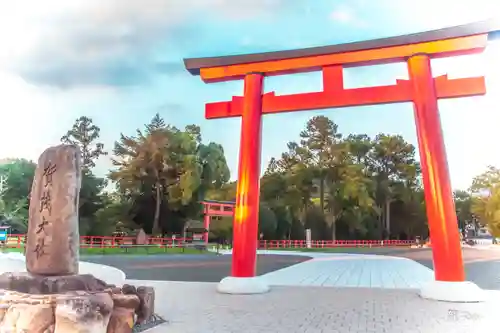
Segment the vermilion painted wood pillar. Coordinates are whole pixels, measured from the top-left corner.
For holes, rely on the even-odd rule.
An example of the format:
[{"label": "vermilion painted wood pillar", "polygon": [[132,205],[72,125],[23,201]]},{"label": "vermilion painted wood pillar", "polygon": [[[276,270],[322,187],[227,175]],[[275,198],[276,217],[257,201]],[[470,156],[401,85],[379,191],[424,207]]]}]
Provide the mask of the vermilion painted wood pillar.
[{"label": "vermilion painted wood pillar", "polygon": [[413,92],[414,110],[424,187],[427,214],[433,255],[435,278],[440,281],[464,281],[465,277],[463,265],[462,252],[456,215],[450,182],[447,160],[438,107],[435,84],[432,74],[430,59],[427,54],[417,54],[408,59],[408,68]]},{"label": "vermilion painted wood pillar", "polygon": [[253,277],[256,273],[256,254],[258,242],[259,193],[261,146],[262,106],[263,75],[259,73],[250,73],[245,76],[244,83],[244,92],[241,125],[241,131],[238,178],[233,228],[232,277]]},{"label": "vermilion painted wood pillar", "polygon": [[208,213],[207,210],[209,209],[205,208],[206,211],[204,217],[204,229],[206,230],[204,233],[203,237],[203,241],[207,244],[208,244],[209,230],[210,223],[211,217]]}]

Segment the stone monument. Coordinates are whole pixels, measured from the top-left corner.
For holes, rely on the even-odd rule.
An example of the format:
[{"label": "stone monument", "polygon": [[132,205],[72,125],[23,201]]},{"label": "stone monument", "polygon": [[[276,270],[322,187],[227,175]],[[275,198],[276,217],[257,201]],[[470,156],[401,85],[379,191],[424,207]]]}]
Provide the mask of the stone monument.
[{"label": "stone monument", "polygon": [[154,310],[154,289],[150,287],[137,287],[126,285],[119,287],[109,285],[89,274],[79,274],[79,242],[78,213],[81,176],[80,151],[76,146],[61,145],[47,149],[40,157],[35,174],[31,194],[27,240],[25,251],[26,261],[26,273],[5,273],[0,275],[0,332],[53,333],[130,333],[135,325],[149,320]]},{"label": "stone monument", "polygon": [[39,159],[32,186],[26,249],[26,261],[27,271],[33,274],[51,276],[73,275],[78,274],[79,262],[79,226],[78,222],[79,194],[81,183],[80,151],[73,146],[59,146],[47,149]]},{"label": "stone monument", "polygon": [[142,228],[140,228],[137,233],[136,238],[136,244],[139,245],[144,245],[148,243],[148,238],[146,234]]}]

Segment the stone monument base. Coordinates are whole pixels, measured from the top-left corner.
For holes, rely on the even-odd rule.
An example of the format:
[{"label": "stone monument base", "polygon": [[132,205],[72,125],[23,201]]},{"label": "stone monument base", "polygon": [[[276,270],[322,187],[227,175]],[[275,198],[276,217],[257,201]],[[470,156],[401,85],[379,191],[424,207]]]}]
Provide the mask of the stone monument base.
[{"label": "stone monument base", "polygon": [[50,276],[35,276],[28,273],[5,273],[0,275],[0,332],[59,333],[131,333],[134,325],[144,323],[153,315],[154,307],[154,289],[150,287],[136,287],[129,285],[125,285],[121,288],[110,285],[90,275]]}]

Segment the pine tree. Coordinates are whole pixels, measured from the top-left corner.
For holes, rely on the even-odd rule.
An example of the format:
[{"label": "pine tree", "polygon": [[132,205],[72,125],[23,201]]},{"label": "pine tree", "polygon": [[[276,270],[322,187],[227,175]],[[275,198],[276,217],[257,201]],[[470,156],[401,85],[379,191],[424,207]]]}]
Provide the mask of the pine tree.
[{"label": "pine tree", "polygon": [[71,129],[60,139],[62,143],[74,145],[79,147],[82,154],[82,169],[87,172],[95,166],[95,161],[102,155],[108,155],[104,150],[104,143],[96,142],[100,136],[100,128],[93,123],[92,119],[84,116],[82,116],[76,120]]},{"label": "pine tree", "polygon": [[157,112],[149,124],[146,125],[146,129],[147,133],[150,133],[167,128],[167,124],[166,126],[164,119],[158,114]]}]

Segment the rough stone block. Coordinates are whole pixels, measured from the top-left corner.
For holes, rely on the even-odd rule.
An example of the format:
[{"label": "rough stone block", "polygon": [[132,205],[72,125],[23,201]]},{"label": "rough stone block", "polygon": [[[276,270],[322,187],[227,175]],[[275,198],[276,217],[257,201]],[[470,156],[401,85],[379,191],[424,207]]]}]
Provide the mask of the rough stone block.
[{"label": "rough stone block", "polygon": [[[27,293],[9,290],[0,290],[0,333],[24,332],[35,333],[130,333],[135,324],[147,322],[153,314],[154,308],[154,289],[150,287],[137,287],[137,294],[125,294],[111,288],[106,288],[102,291],[66,290],[66,285],[62,284],[61,293],[49,294],[39,294]],[[31,280],[36,282],[35,292],[39,290],[40,280]]]},{"label": "rough stone block", "polygon": [[135,314],[134,310],[126,308],[118,307],[114,307],[107,329],[107,333],[131,333],[134,325],[135,318]]},{"label": "rough stone block", "polygon": [[8,273],[0,274],[0,289],[15,291],[22,293],[37,294],[59,294],[72,291],[86,291],[91,292],[104,291],[108,286],[105,282],[89,274],[60,276],[46,276],[34,275],[24,272],[17,272],[15,273]]},{"label": "rough stone block", "polygon": [[154,288],[145,286],[141,286],[137,288],[137,295],[140,300],[140,306],[137,313],[138,317],[136,322],[141,323],[147,320],[152,316],[154,312],[154,308],[155,296]]},{"label": "rough stone block", "polygon": [[123,294],[136,294],[137,292],[136,287],[132,285],[126,284],[124,284],[121,289]]},{"label": "rough stone block", "polygon": [[98,294],[91,294],[76,296],[65,295],[58,297],[55,313],[55,333],[106,333],[108,325],[113,308],[113,302],[110,295],[106,293],[100,293]]},{"label": "rough stone block", "polygon": [[25,304],[18,304],[10,306],[8,314],[13,312],[10,311],[18,311],[16,323],[17,332],[44,333],[52,326],[55,324],[54,309],[51,304],[35,304],[31,305]]},{"label": "rough stone block", "polygon": [[141,303],[141,302],[138,296],[136,295],[115,294],[111,294],[115,308],[126,308],[135,311],[140,308],[139,307]]}]

